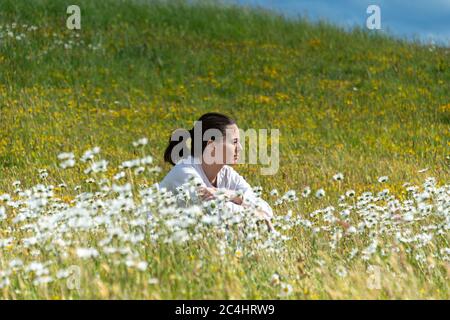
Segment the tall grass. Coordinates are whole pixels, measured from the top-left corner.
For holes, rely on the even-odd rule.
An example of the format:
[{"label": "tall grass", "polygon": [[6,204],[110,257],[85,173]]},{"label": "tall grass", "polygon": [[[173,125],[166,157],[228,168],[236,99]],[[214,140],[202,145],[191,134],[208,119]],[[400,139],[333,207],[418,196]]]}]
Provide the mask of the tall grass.
[{"label": "tall grass", "polygon": [[[288,20],[270,12],[208,2],[162,1],[78,1],[82,16],[82,29],[76,32],[65,28],[69,1],[55,0],[2,0],[0,4],[0,193],[14,193],[13,181],[20,180],[24,189],[40,183],[38,169],[46,169],[50,172],[45,184],[67,184],[70,188],[58,192],[68,202],[77,195],[74,186],[91,189],[80,167],[67,172],[58,168],[55,158],[61,151],[72,151],[78,156],[88,148],[101,145],[103,156],[113,164],[105,175],[110,178],[117,173],[116,164],[137,156],[130,142],[142,136],[148,137],[150,152],[163,172],[135,179],[137,184],[159,181],[170,168],[163,161],[162,154],[172,130],[178,127],[190,128],[201,113],[218,110],[235,118],[241,128],[280,129],[280,170],[274,176],[260,176],[258,167],[242,164],[236,169],[254,185],[261,185],[266,192],[276,188],[281,194],[291,189],[301,192],[305,186],[326,191],[324,199],[307,198],[275,208],[279,216],[292,209],[294,216],[303,217],[317,209],[336,204],[336,199],[347,190],[379,192],[381,187],[376,179],[386,174],[390,179],[382,186],[400,198],[405,197],[404,182],[420,185],[427,176],[434,176],[440,185],[449,180],[449,49],[405,42],[359,29],[347,32],[326,23],[314,24],[305,20]],[[161,284],[149,289],[135,274],[127,275],[126,270],[96,265],[86,266],[86,291],[82,295],[69,291],[34,289],[17,280],[20,293],[4,290],[4,297],[97,297],[210,298],[214,297],[259,298],[277,297],[278,291],[268,283],[275,270],[294,285],[295,298],[448,298],[448,262],[431,271],[400,254],[384,259],[382,255],[372,261],[389,275],[382,289],[367,290],[367,261],[352,264],[347,278],[336,275],[336,267],[345,263],[340,252],[327,249],[328,236],[315,236],[300,229],[291,231],[295,239],[289,245],[290,255],[282,263],[269,255],[260,261],[231,259],[224,262],[192,248],[186,251],[193,261],[203,260],[208,269],[192,273],[186,256],[172,248],[160,249],[149,246],[143,251]],[[102,268],[112,275],[105,281],[93,282],[91,277]],[[1,222],[0,237],[8,238],[8,220]],[[343,172],[345,179],[338,183],[331,178],[337,172]],[[438,245],[443,248],[448,245],[448,231]],[[6,254],[2,254],[0,269],[7,263]],[[397,283],[386,270],[395,270]],[[318,259],[328,267],[317,266]]]}]

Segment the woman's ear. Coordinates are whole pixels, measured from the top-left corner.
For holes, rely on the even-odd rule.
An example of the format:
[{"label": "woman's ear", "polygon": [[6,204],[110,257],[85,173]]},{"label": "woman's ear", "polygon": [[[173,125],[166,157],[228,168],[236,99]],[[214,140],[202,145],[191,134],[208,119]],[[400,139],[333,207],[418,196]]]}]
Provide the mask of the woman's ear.
[{"label": "woman's ear", "polygon": [[211,145],[210,148],[212,148],[211,151],[211,156],[214,157],[215,157],[215,145],[213,140],[211,140],[207,142],[210,143],[211,141]]},{"label": "woman's ear", "polygon": [[212,142],[214,142],[211,138],[209,141],[208,139],[206,146],[204,150],[204,153],[206,153],[208,158],[210,157],[213,158],[215,157],[215,144]]},{"label": "woman's ear", "polygon": [[215,149],[214,140],[211,139],[207,141],[206,149],[207,147],[208,149],[209,150],[214,151]]}]

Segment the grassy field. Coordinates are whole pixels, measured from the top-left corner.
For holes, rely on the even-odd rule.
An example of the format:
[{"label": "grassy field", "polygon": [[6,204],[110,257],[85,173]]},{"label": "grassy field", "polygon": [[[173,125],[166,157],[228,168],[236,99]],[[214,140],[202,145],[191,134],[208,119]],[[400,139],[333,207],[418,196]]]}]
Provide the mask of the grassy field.
[{"label": "grassy field", "polygon": [[[272,13],[202,2],[190,6],[181,1],[76,1],[81,9],[81,31],[66,29],[68,0],[0,1],[0,194],[7,194],[0,203],[0,298],[75,298],[272,298],[317,299],[373,298],[380,299],[417,298],[450,298],[449,190],[450,49],[409,43],[357,29],[349,33],[324,23],[314,24],[305,20],[289,21]],[[170,168],[162,156],[172,130],[179,127],[190,128],[201,114],[214,110],[233,116],[241,128],[280,129],[280,169],[275,176],[262,176],[257,165],[240,165],[235,168],[254,186],[261,186],[271,205],[290,190],[296,190],[298,199],[273,206],[278,218],[276,228],[289,237],[273,251],[260,249],[257,243],[230,245],[223,254],[214,241],[201,240],[173,243],[148,238],[134,242],[125,236],[117,240],[116,247],[133,251],[116,256],[76,250],[83,247],[98,248],[108,229],[98,225],[83,231],[57,229],[68,243],[62,244],[39,222],[43,215],[53,216],[58,209],[55,203],[75,208],[90,201],[76,197],[83,191],[92,193],[101,189],[100,179],[112,179],[121,169],[117,167],[125,160],[151,155],[155,166],[140,175],[126,172],[136,194],[139,187],[159,181]],[[73,152],[78,158],[95,145],[102,149],[98,159],[108,159],[108,168],[89,181],[82,162],[67,170],[59,169],[57,157],[61,152]],[[132,210],[111,223],[132,235],[138,232],[129,225],[138,214]],[[38,205],[38,213],[23,220],[17,218],[46,192],[50,194],[48,203]],[[68,284],[71,265],[78,267],[80,285],[77,290]],[[200,231],[209,239],[222,236],[216,227]],[[146,136],[149,143],[142,149],[133,147],[131,142]],[[389,189],[374,200],[362,192],[374,193]],[[356,194],[338,202],[338,198],[351,189]],[[24,192],[39,183],[45,191]],[[342,201],[348,202],[350,214],[342,213]],[[89,206],[90,217],[104,214]],[[332,179],[338,171],[345,177],[341,182]],[[316,190],[325,189],[325,197],[314,197]],[[311,196],[301,196],[306,186],[312,189]],[[406,191],[405,182],[421,188]],[[159,231],[145,222],[145,230]],[[386,182],[378,182],[380,176],[390,177]],[[407,214],[412,210],[416,213],[411,220]],[[275,188],[280,196],[268,194]],[[357,227],[355,232],[349,232],[349,226]]]}]

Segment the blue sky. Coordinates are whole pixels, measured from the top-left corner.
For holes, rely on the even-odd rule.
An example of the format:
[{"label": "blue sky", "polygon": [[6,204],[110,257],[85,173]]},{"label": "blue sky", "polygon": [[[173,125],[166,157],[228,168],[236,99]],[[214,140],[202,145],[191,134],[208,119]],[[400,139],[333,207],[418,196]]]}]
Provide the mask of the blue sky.
[{"label": "blue sky", "polygon": [[328,0],[223,0],[226,2],[248,5],[254,5],[275,10],[288,16],[305,15],[312,20],[316,20],[323,19],[338,25],[349,27],[356,25],[365,26],[367,17],[370,15],[366,13],[367,7],[372,4],[380,6],[381,12],[381,32],[387,32],[395,36],[410,39],[418,39],[428,43],[432,42],[443,45],[450,46],[450,0]]}]

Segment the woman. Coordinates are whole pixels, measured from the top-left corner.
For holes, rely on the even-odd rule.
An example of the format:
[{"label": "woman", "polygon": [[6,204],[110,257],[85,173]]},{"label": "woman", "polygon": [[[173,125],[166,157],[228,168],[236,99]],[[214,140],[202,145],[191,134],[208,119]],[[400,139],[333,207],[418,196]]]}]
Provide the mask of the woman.
[{"label": "woman", "polygon": [[[235,121],[225,115],[218,113],[207,113],[201,116],[190,131],[175,131],[164,154],[165,161],[175,165],[158,186],[173,192],[189,179],[193,177],[199,182],[197,192],[202,200],[214,199],[219,193],[225,195],[226,201],[225,205],[234,212],[243,210],[247,207],[254,207],[256,216],[265,220],[269,230],[274,230],[270,220],[273,215],[271,207],[263,200],[255,195],[250,185],[230,165],[237,164],[242,147],[240,143],[239,130]],[[186,140],[191,138],[191,148],[188,152]]]}]

